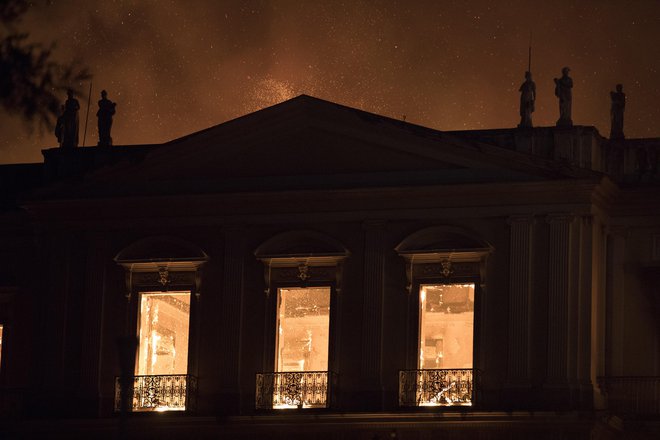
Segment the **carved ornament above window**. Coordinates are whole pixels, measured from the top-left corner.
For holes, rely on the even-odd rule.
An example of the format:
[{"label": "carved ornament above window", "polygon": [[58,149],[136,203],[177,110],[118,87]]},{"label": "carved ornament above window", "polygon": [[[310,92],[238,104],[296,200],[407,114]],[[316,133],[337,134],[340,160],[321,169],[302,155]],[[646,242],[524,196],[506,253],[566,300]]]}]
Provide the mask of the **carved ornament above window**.
[{"label": "carved ornament above window", "polygon": [[127,247],[117,254],[115,261],[125,269],[126,285],[127,292],[126,296],[129,301],[132,293],[138,290],[168,291],[179,289],[186,289],[191,291],[199,298],[201,291],[201,266],[209,259],[206,253],[194,245],[183,240],[170,237],[151,237],[139,241]]},{"label": "carved ornament above window", "polygon": [[275,236],[265,242],[255,251],[255,255],[264,265],[265,294],[269,296],[273,289],[273,285],[278,284],[298,285],[305,286],[310,284],[327,283],[334,284],[337,291],[341,290],[342,261],[349,256],[348,250],[336,240],[319,232],[302,230],[286,232]]},{"label": "carved ornament above window", "polygon": [[456,227],[444,226],[438,226],[424,229],[412,234],[402,241],[395,249],[400,256],[406,261],[407,291],[411,292],[416,281],[433,279],[438,281],[472,277],[478,277],[483,285],[485,281],[485,264],[487,257],[494,249],[485,242],[475,238],[473,234]]}]

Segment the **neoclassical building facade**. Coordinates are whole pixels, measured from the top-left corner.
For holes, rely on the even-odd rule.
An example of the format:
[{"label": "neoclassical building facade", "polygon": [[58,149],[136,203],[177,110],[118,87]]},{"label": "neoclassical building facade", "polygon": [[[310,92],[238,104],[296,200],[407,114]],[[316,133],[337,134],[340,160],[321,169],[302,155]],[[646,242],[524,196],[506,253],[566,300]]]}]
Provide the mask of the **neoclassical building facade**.
[{"label": "neoclassical building facade", "polygon": [[660,205],[657,169],[658,139],[607,140],[589,126],[442,132],[303,96],[164,144],[44,150],[44,163],[0,166],[4,192],[0,217],[0,375],[2,431],[10,438],[40,438],[55,431],[70,438],[255,438],[487,438],[616,438],[657,432],[660,362],[659,310],[660,260]]}]

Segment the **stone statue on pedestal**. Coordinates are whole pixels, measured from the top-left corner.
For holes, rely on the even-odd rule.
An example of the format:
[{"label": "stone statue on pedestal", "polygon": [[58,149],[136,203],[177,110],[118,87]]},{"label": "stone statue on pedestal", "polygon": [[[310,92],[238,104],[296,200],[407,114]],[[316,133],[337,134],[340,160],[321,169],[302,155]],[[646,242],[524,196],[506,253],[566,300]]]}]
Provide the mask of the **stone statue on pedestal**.
[{"label": "stone statue on pedestal", "polygon": [[101,100],[98,101],[99,110],[97,112],[99,141],[97,146],[112,146],[112,139],[110,134],[112,123],[112,118],[115,113],[116,103],[114,103],[107,98],[107,93],[104,89],[101,93]]},{"label": "stone statue on pedestal", "polygon": [[532,74],[528,70],[525,74],[525,80],[519,88],[519,92],[521,92],[520,101],[520,112],[521,120],[518,126],[520,128],[532,128],[532,113],[535,109],[536,87],[534,82],[532,80]]},{"label": "stone statue on pedestal", "polygon": [[61,137],[61,148],[74,148],[78,146],[79,140],[79,121],[78,110],[80,109],[80,105],[77,99],[75,99],[72,90],[68,90],[67,95],[68,97],[64,105],[64,111],[62,116]]},{"label": "stone statue on pedestal", "polygon": [[626,102],[626,96],[622,89],[622,84],[616,84],[616,92],[610,92],[611,98],[611,126],[610,139],[621,139],[625,138],[623,130],[624,120],[624,113]]},{"label": "stone statue on pedestal", "polygon": [[573,80],[568,75],[571,70],[567,66],[562,69],[562,78],[554,78],[555,86],[555,94],[559,99],[559,108],[560,116],[556,124],[558,127],[571,127],[573,124],[571,117],[572,105],[572,94]]},{"label": "stone statue on pedestal", "polygon": [[60,147],[62,146],[63,138],[64,124],[65,106],[61,104],[60,113],[57,118],[55,129],[55,135],[58,141],[58,143]]}]

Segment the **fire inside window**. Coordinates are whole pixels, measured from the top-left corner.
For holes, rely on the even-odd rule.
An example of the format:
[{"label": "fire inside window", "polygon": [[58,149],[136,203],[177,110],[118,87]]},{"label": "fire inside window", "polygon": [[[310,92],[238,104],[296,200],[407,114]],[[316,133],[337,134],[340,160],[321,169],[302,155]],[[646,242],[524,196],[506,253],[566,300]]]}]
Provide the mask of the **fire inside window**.
[{"label": "fire inside window", "polygon": [[[303,408],[314,407],[325,399],[327,390],[328,353],[329,347],[330,287],[314,287],[312,288],[278,288],[276,351],[275,356],[276,373],[292,373],[290,374],[277,374],[277,383],[282,382],[282,387],[277,386],[273,398],[273,408]],[[293,387],[296,393],[289,393]],[[317,396],[320,392],[324,396]]]},{"label": "fire inside window", "polygon": [[[418,398],[418,405],[423,406],[452,405],[471,405],[471,398],[466,396],[466,391],[472,388],[474,314],[474,284],[438,284],[438,285],[420,285],[419,310],[419,332],[418,347],[419,389],[424,391]],[[470,380],[466,385],[465,380]]]},{"label": "fire inside window", "polygon": [[[148,390],[142,393],[146,402],[137,402],[136,410],[148,411],[185,410],[185,403],[188,360],[190,310],[190,292],[143,292],[140,296],[140,304],[138,324],[138,353],[136,367],[136,390]],[[153,395],[158,395],[157,401],[153,400]]]}]

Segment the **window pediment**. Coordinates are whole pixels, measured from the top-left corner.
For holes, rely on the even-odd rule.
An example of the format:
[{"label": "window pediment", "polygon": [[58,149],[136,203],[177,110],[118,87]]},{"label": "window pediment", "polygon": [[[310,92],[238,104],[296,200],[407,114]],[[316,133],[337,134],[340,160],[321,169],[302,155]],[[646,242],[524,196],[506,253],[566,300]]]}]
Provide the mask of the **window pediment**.
[{"label": "window pediment", "polygon": [[436,259],[457,259],[476,258],[476,261],[484,255],[492,252],[493,248],[486,242],[478,238],[475,234],[461,228],[450,226],[436,226],[420,230],[406,237],[395,249],[399,255],[410,258],[431,260]]},{"label": "window pediment", "polygon": [[483,285],[485,281],[485,262],[487,257],[493,250],[493,246],[478,238],[475,234],[457,227],[449,226],[436,226],[423,229],[412,234],[405,238],[394,250],[406,261],[406,273],[408,281],[407,291],[411,293],[415,280],[430,279],[446,279],[472,277],[479,277]]},{"label": "window pediment", "polygon": [[143,290],[147,288],[167,291],[173,288],[184,287],[188,288],[199,296],[201,283],[200,266],[210,259],[205,252],[195,245],[179,238],[164,236],[157,236],[140,240],[126,247],[115,256],[114,261],[125,269],[126,277],[127,297],[130,297],[134,290]]},{"label": "window pediment", "polygon": [[339,258],[348,256],[349,252],[340,242],[331,237],[316,231],[306,230],[299,230],[297,231],[290,231],[279,234],[267,240],[255,250],[255,256],[262,261],[269,260],[287,259],[296,258],[306,258],[335,257]]},{"label": "window pediment", "polygon": [[195,245],[179,238],[164,236],[157,236],[155,237],[149,237],[138,241],[125,248],[116,255],[114,259],[117,263],[122,265],[133,264],[137,266],[145,266],[151,263],[156,263],[197,262],[202,263],[208,261],[209,257],[205,252]]},{"label": "window pediment", "polygon": [[266,241],[255,250],[255,255],[264,265],[264,275],[266,286],[265,292],[268,296],[272,291],[272,285],[276,283],[293,283],[301,285],[320,282],[333,282],[339,292],[341,280],[341,263],[350,253],[342,244],[333,238],[319,232],[307,230],[299,231],[291,231],[279,234]]}]

